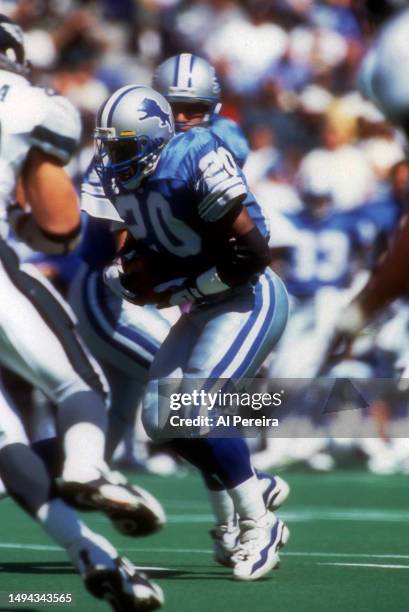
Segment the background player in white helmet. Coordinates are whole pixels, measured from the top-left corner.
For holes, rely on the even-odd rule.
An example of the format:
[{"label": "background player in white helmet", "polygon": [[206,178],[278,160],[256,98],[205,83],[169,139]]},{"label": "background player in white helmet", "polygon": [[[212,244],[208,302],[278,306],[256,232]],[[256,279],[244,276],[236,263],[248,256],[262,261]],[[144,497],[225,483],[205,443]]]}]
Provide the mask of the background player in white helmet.
[{"label": "background player in white helmet", "polygon": [[152,86],[166,98],[171,106],[175,119],[175,125],[176,131],[186,131],[194,127],[205,127],[211,129],[214,134],[221,139],[234,156],[239,166],[243,167],[249,152],[249,148],[246,137],[239,126],[233,121],[219,115],[222,106],[221,97],[221,88],[214,68],[204,59],[189,53],[182,53],[166,60],[157,67],[153,77]]},{"label": "background player in white helmet", "polygon": [[[123,477],[109,473],[104,458],[106,408],[105,403],[107,392],[104,379],[78,337],[70,310],[39,274],[19,264],[16,254],[7,244],[5,235],[0,241],[0,282],[2,298],[0,308],[0,362],[42,390],[57,406],[57,424],[64,452],[64,466],[59,486],[61,493],[75,503],[90,509],[101,509],[114,519],[136,520],[145,503],[137,492],[127,485]],[[22,32],[17,23],[0,16],[0,117],[2,128],[1,164],[3,168],[0,203],[2,221],[9,221],[17,236],[35,249],[48,253],[64,254],[75,248],[80,234],[80,221],[75,190],[61,166],[70,159],[80,135],[80,123],[77,113],[68,101],[52,92],[31,85],[27,78]],[[2,392],[0,473],[13,497],[67,549],[75,542],[78,568],[83,572],[89,587],[99,596],[105,595],[106,588],[101,585],[102,577],[112,586],[124,610],[139,603],[134,567],[126,569],[116,559],[118,553],[103,539],[84,531],[73,513],[57,498],[44,465],[28,447],[22,426]],[[156,608],[162,600],[161,593],[143,579],[141,601]],[[79,557],[89,538],[94,539],[89,546],[101,554],[91,559],[88,567],[81,567]],[[9,205],[17,198],[28,207]],[[98,562],[107,572],[98,571]]]},{"label": "background player in white helmet", "polygon": [[[370,8],[375,9],[375,14],[389,17],[377,35],[373,48],[363,67],[363,84],[365,93],[369,94],[385,115],[396,126],[402,129],[407,141],[409,137],[409,78],[407,72],[401,68],[407,61],[409,50],[409,8],[393,15],[395,8],[403,8],[400,2],[369,2]],[[409,255],[409,217],[407,214],[403,219],[392,243],[386,254],[381,258],[363,289],[341,315],[337,325],[338,333],[334,339],[333,348],[340,348],[343,339],[348,339],[348,344],[370,320],[394,299],[403,294],[409,286],[409,268],[407,264]]]}]

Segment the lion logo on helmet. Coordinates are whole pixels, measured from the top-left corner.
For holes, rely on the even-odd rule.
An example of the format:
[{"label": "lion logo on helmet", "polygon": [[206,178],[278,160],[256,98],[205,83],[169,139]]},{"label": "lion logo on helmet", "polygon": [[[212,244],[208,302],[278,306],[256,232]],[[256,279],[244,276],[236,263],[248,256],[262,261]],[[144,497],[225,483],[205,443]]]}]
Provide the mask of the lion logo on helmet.
[{"label": "lion logo on helmet", "polygon": [[138,108],[138,112],[144,114],[139,116],[139,119],[143,121],[143,120],[153,118],[157,118],[159,121],[159,126],[163,128],[168,127],[169,130],[172,131],[172,124],[170,114],[163,110],[156,100],[147,97],[143,99],[140,107]]}]

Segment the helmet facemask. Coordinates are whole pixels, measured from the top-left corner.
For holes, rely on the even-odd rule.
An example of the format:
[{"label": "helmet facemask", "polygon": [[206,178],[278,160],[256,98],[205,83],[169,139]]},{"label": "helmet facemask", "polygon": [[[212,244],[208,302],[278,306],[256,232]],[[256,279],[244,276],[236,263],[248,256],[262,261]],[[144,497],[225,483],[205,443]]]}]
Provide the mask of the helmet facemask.
[{"label": "helmet facemask", "polygon": [[20,26],[11,19],[4,15],[0,15],[0,68],[23,76],[29,79],[31,72],[31,64],[25,59],[24,39],[23,32]]},{"label": "helmet facemask", "polygon": [[145,136],[110,138],[107,134],[108,129],[99,128],[95,129],[95,142],[96,146],[95,159],[95,167],[101,181],[111,183],[112,179],[126,190],[132,190],[137,188],[143,179],[153,173],[157,165],[164,143],[155,145]]},{"label": "helmet facemask", "polygon": [[138,188],[143,179],[153,173],[158,163],[163,148],[174,135],[174,122],[170,106],[163,96],[146,86],[130,85],[119,89],[103,102],[97,114],[97,125],[94,134],[96,148],[94,161],[96,170],[104,186],[117,192],[122,189],[130,191]]}]

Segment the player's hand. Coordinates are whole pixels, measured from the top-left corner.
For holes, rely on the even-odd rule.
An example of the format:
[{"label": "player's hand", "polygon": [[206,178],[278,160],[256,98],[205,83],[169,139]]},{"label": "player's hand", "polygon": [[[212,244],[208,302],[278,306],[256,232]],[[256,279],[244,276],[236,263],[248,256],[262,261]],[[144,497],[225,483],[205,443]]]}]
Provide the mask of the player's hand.
[{"label": "player's hand", "polygon": [[343,360],[350,357],[352,345],[354,341],[354,337],[339,331],[334,331],[333,335],[329,342],[327,349],[326,349],[317,372],[317,376],[323,376],[333,367]]},{"label": "player's hand", "polygon": [[144,305],[148,302],[143,297],[128,289],[123,285],[124,273],[121,260],[119,257],[103,269],[103,278],[104,282],[114,294],[123,299],[137,305]]},{"label": "player's hand", "polygon": [[184,277],[173,279],[155,286],[154,290],[158,295],[158,302],[157,304],[158,308],[164,308],[174,306],[179,306],[185,304],[189,304],[193,303],[199,299],[203,298],[203,294],[189,282],[187,278]]},{"label": "player's hand", "polygon": [[323,358],[320,371],[326,371],[341,361],[350,357],[353,343],[360,332],[365,326],[367,321],[366,317],[358,302],[352,302],[345,308],[341,312],[335,325],[332,337],[329,342],[328,347]]}]

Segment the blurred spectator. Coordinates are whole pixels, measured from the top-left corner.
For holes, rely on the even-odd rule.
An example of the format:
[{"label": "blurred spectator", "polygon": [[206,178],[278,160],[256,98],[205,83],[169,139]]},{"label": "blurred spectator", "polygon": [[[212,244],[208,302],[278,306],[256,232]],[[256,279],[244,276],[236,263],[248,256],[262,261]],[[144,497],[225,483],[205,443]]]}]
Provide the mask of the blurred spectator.
[{"label": "blurred spectator", "polygon": [[336,31],[341,35],[347,39],[358,39],[362,36],[363,30],[362,25],[359,23],[357,14],[353,9],[353,2],[350,0],[327,0],[323,2],[316,3],[311,12],[311,20],[315,25]]},{"label": "blurred spectator", "polygon": [[300,181],[306,175],[328,176],[330,182],[329,186],[333,203],[335,207],[346,210],[363,205],[373,194],[376,187],[376,180],[370,164],[365,155],[353,142],[356,135],[357,123],[356,118],[347,113],[341,101],[336,101],[331,104],[326,114],[322,135],[322,147],[312,151],[305,156],[300,165]]},{"label": "blurred spectator", "polygon": [[237,3],[231,0],[194,0],[191,2],[184,2],[180,12],[175,15],[174,28],[181,49],[194,52],[200,49],[204,52],[204,46],[214,31],[219,32],[226,27],[234,27],[246,22],[245,13]]},{"label": "blurred spectator", "polygon": [[203,47],[206,54],[224,78],[227,84],[233,91],[242,95],[254,93],[261,83],[270,66],[281,58],[285,52],[287,41],[287,34],[280,26],[269,21],[265,13],[263,2],[251,2],[249,14],[246,18],[241,17],[231,20],[213,28]]},{"label": "blurred spectator", "polygon": [[244,167],[244,171],[249,184],[251,188],[256,185],[258,181],[263,180],[271,168],[277,165],[279,158],[279,153],[276,147],[274,131],[271,125],[261,123],[253,125],[248,131],[248,135],[250,148],[250,153]]},{"label": "blurred spectator", "polygon": [[272,209],[277,212],[289,214],[299,212],[302,206],[301,201],[297,192],[292,185],[284,181],[278,167],[271,168],[264,179],[258,182],[253,189],[254,194],[264,210]]}]

